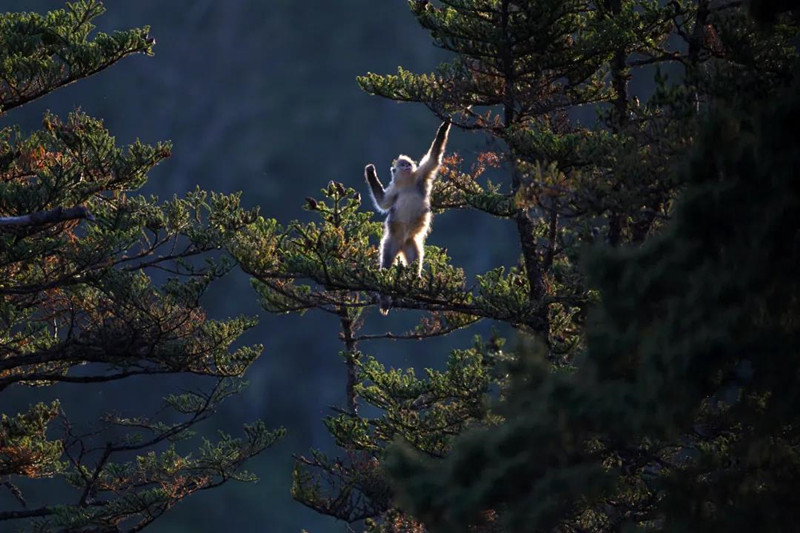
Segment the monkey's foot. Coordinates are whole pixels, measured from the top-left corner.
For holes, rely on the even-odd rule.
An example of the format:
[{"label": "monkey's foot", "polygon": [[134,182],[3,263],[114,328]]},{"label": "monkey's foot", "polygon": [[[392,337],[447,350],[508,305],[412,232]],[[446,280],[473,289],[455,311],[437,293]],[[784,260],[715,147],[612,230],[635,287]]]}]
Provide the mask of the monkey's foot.
[{"label": "monkey's foot", "polygon": [[380,313],[385,316],[388,315],[389,310],[391,306],[391,297],[386,295],[380,295],[379,301]]}]

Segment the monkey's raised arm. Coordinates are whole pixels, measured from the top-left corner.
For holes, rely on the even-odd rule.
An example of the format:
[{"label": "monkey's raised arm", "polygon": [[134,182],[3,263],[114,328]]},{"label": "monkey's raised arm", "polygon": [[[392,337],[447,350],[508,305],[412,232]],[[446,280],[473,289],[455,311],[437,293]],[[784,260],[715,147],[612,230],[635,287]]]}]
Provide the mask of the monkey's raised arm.
[{"label": "monkey's raised arm", "polygon": [[383,212],[387,211],[391,206],[391,198],[387,197],[385,189],[377,176],[375,166],[372,164],[368,164],[365,168],[365,178],[370,187],[370,190],[373,201],[377,209]]},{"label": "monkey's raised arm", "polygon": [[420,178],[427,179],[432,179],[441,164],[445,146],[447,141],[450,127],[450,121],[445,121],[439,127],[437,131],[436,136],[429,150],[421,160],[417,171]]}]

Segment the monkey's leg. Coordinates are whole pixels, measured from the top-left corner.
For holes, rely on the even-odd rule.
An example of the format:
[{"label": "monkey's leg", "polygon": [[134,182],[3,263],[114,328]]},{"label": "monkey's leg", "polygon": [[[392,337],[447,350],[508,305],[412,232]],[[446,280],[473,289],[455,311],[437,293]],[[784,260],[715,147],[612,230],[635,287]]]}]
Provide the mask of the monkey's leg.
[{"label": "monkey's leg", "polygon": [[390,232],[386,231],[382,240],[381,246],[380,269],[387,269],[391,267],[401,250],[396,238],[392,236]]},{"label": "monkey's leg", "polygon": [[424,247],[421,240],[413,239],[407,241],[404,246],[403,251],[410,266],[414,261],[418,261],[416,267],[418,276],[421,276],[424,254]]},{"label": "monkey's leg", "polygon": [[396,261],[401,265],[406,268],[411,262],[412,261],[408,259],[404,248],[399,251],[399,252],[396,257]]},{"label": "monkey's leg", "polygon": [[[390,222],[387,220],[383,238],[381,244],[380,269],[390,269],[401,249],[399,239],[392,234]],[[391,306],[391,296],[381,294],[379,299],[380,311],[383,315],[387,315],[388,311]]]}]

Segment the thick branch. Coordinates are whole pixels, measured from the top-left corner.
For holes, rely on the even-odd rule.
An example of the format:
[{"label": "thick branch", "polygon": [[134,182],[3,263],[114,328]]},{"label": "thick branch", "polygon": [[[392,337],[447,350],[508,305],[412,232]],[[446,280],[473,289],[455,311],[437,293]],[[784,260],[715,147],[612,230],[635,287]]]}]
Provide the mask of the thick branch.
[{"label": "thick branch", "polygon": [[11,481],[6,480],[0,484],[0,485],[4,486],[9,489],[9,490],[14,497],[23,508],[27,508],[27,503],[21,491],[17,486],[10,482]]},{"label": "thick branch", "polygon": [[25,215],[18,216],[0,217],[0,227],[5,226],[30,226],[55,223],[70,220],[80,219],[95,220],[94,217],[85,206],[75,206],[70,208],[58,207],[50,210],[37,212]]},{"label": "thick branch", "polygon": [[358,409],[357,396],[356,397],[355,387],[357,383],[357,361],[358,355],[356,351],[356,342],[354,339],[354,326],[352,318],[350,317],[346,308],[342,307],[338,312],[342,329],[342,339],[345,344],[347,352],[346,358],[347,372],[347,382],[346,387],[347,405],[349,413],[356,414]]},{"label": "thick branch", "polygon": [[542,266],[542,270],[545,272],[549,272],[555,256],[556,250],[556,243],[558,231],[558,212],[557,205],[555,202],[551,207],[550,214],[548,236],[549,240]]},{"label": "thick branch", "polygon": [[55,512],[53,508],[46,507],[30,510],[8,511],[4,511],[0,512],[0,521],[28,518],[41,517],[50,515]]}]

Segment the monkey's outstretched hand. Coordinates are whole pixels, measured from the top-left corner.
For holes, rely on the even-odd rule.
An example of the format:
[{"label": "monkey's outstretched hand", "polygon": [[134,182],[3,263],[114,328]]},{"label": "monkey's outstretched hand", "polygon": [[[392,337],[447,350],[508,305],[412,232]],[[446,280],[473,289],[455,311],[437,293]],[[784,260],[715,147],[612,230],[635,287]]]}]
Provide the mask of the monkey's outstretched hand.
[{"label": "monkey's outstretched hand", "polygon": [[371,183],[372,180],[377,180],[378,178],[377,177],[375,165],[370,163],[370,164],[366,165],[365,170],[365,176],[368,183]]},{"label": "monkey's outstretched hand", "polygon": [[376,169],[373,164],[368,164],[365,168],[365,178],[369,186],[376,207],[379,211],[384,212],[391,206],[386,204],[386,191],[377,176]]}]

